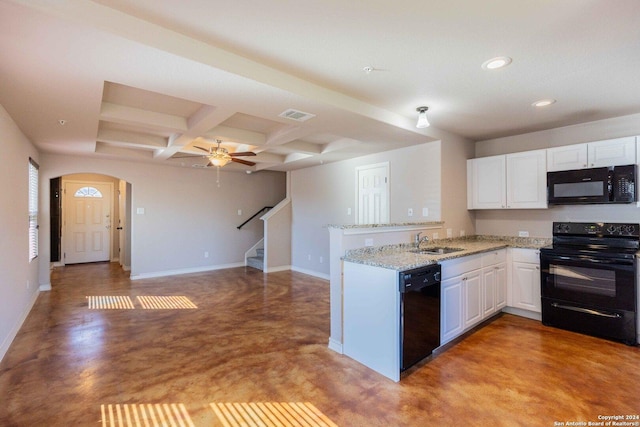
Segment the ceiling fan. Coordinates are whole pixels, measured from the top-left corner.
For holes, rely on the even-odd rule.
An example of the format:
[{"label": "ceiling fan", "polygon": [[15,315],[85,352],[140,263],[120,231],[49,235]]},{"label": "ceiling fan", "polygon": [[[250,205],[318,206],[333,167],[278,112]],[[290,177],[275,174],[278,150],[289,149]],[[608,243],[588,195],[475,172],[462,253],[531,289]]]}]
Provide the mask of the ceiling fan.
[{"label": "ceiling fan", "polygon": [[252,156],[256,156],[256,153],[250,151],[244,152],[229,153],[227,149],[220,146],[222,140],[216,140],[217,147],[210,147],[209,149],[194,145],[194,147],[208,153],[204,156],[210,160],[206,167],[214,166],[219,168],[225,166],[227,163],[232,162],[240,163],[249,166],[255,166],[254,162],[249,161],[237,158],[237,157]]}]

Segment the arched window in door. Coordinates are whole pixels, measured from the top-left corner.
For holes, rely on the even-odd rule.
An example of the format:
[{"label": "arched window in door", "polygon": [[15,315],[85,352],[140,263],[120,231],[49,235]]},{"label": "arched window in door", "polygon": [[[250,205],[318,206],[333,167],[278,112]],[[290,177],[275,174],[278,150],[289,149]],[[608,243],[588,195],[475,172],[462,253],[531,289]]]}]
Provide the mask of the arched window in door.
[{"label": "arched window in door", "polygon": [[83,198],[83,197],[98,198],[102,198],[103,196],[101,192],[97,189],[94,187],[87,186],[79,189],[78,189],[74,195],[74,197]]}]

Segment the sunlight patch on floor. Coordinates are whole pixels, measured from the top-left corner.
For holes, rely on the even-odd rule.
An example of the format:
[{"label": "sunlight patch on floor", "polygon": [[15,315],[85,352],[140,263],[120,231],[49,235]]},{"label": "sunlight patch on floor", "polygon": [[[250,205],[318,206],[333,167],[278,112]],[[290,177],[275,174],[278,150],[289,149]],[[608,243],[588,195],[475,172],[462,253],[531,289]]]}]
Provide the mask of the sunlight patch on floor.
[{"label": "sunlight patch on floor", "polygon": [[134,304],[129,296],[87,296],[88,306],[89,309],[135,309]]},{"label": "sunlight patch on floor", "polygon": [[197,309],[197,306],[190,301],[187,297],[183,296],[138,296],[136,300],[141,304],[143,309]]},{"label": "sunlight patch on floor", "polygon": [[338,426],[334,423],[313,405],[307,402],[304,403],[253,402],[249,403],[213,403],[209,404],[224,427],[232,427],[248,426],[257,427],[295,427],[299,426],[318,427],[336,427]]},{"label": "sunlight patch on floor", "polygon": [[101,405],[101,417],[102,427],[161,427],[168,426],[195,427],[184,405],[185,404],[115,404]]}]

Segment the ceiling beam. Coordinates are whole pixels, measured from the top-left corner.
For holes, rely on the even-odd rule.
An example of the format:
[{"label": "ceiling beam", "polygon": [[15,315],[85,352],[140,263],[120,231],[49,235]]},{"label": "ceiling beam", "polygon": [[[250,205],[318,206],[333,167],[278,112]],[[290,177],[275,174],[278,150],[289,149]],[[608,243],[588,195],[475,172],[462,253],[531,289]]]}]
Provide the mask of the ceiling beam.
[{"label": "ceiling beam", "polygon": [[100,120],[104,121],[130,125],[147,126],[171,132],[184,132],[188,129],[187,124],[187,120],[183,117],[161,113],[105,102],[101,103]]},{"label": "ceiling beam", "polygon": [[96,140],[98,141],[115,144],[126,145],[134,147],[138,146],[152,149],[159,148],[166,148],[168,144],[168,138],[165,137],[126,131],[109,129],[99,129]]},{"label": "ceiling beam", "polygon": [[154,156],[158,159],[167,159],[179,151],[184,147],[192,142],[196,138],[201,136],[214,127],[223,122],[237,112],[235,110],[207,105],[204,105],[196,111],[196,112],[186,119],[187,129],[182,133],[171,135],[167,149],[163,150],[158,150]]}]

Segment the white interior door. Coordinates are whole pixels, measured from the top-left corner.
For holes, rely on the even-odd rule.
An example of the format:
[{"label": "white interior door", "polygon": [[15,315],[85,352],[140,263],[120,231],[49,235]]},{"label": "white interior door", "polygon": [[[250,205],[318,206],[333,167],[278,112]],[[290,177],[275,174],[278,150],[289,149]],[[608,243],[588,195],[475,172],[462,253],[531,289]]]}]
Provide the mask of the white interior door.
[{"label": "white interior door", "polygon": [[377,224],[389,222],[389,186],[388,182],[389,168],[388,163],[384,163],[360,167],[356,168],[357,182],[358,206],[358,224]]},{"label": "white interior door", "polygon": [[113,187],[111,183],[83,182],[71,182],[65,182],[64,227],[64,263],[68,264],[105,261],[109,261],[111,244],[110,240],[111,230],[111,211]]}]

